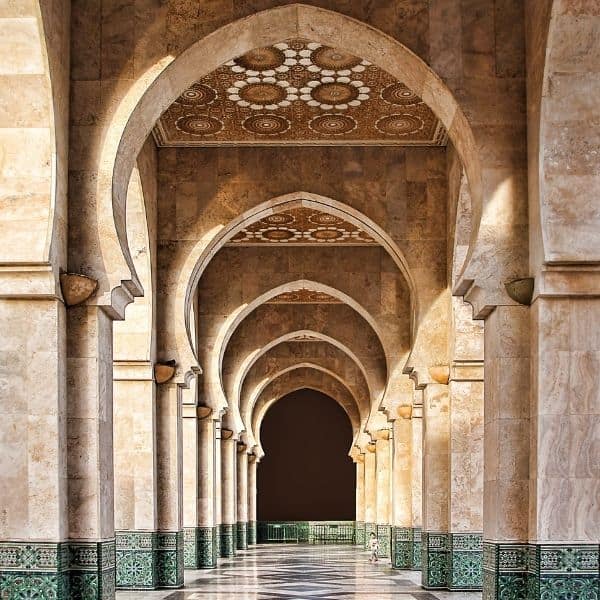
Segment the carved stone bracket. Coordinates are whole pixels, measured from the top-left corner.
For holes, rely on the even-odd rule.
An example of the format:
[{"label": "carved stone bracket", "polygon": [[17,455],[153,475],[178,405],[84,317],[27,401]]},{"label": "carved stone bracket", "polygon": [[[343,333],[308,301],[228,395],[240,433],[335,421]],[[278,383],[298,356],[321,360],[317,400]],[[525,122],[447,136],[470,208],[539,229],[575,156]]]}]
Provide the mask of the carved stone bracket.
[{"label": "carved stone bracket", "polygon": [[81,304],[90,298],[96,291],[98,287],[98,280],[92,278],[85,275],[74,273],[62,273],[60,276],[60,285],[63,298],[67,307],[75,306]]}]

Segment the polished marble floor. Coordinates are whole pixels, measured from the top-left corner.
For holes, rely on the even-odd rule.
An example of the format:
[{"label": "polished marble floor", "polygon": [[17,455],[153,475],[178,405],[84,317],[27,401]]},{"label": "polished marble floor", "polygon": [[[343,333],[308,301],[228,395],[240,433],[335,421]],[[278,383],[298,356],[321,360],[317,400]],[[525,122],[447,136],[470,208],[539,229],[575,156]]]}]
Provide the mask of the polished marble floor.
[{"label": "polished marble floor", "polygon": [[441,592],[424,591],[419,585],[420,573],[416,572],[392,570],[387,559],[375,564],[368,563],[368,553],[350,546],[264,545],[241,552],[233,559],[220,560],[218,569],[202,571],[186,571],[185,588],[177,591],[139,592],[117,592],[117,600],[140,600],[144,598],[160,600],[301,600],[312,598],[326,600],[481,600],[481,593]]}]

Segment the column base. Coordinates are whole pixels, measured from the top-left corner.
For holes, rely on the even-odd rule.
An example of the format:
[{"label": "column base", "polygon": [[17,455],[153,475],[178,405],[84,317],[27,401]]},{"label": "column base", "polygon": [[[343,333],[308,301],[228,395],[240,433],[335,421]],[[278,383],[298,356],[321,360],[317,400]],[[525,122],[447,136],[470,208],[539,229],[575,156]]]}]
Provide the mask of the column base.
[{"label": "column base", "polygon": [[192,528],[184,528],[184,569],[202,569],[215,568],[217,563],[217,556],[215,553],[215,527],[194,527]]},{"label": "column base", "polygon": [[443,589],[447,587],[448,573],[448,534],[444,532],[422,531],[422,586],[426,589]]},{"label": "column base", "polygon": [[247,529],[247,522],[239,522],[239,520],[236,524],[236,550],[246,550],[248,546]]},{"label": "column base", "polygon": [[178,588],[183,587],[184,581],[184,531],[178,531],[176,532],[158,532],[157,537],[157,585],[161,588]]},{"label": "column base", "polygon": [[503,598],[510,598],[516,600],[598,600],[600,596],[599,562],[600,546],[595,544],[556,544],[498,543],[484,542],[483,547],[484,560],[483,573],[483,600],[495,600]]},{"label": "column base", "polygon": [[365,523],[361,521],[355,521],[355,544],[358,546],[365,546]]},{"label": "column base", "polygon": [[448,573],[447,588],[452,591],[460,591],[481,590],[483,585],[483,533],[448,533]]},{"label": "column base", "polygon": [[78,600],[83,598],[93,600],[113,600],[115,593],[115,540],[95,542],[81,542],[73,541],[52,543],[0,542],[0,597],[9,599],[28,598],[44,598],[60,600]]},{"label": "column base", "polygon": [[412,528],[400,527],[394,527],[392,531],[392,567],[395,569],[410,569],[412,549],[411,545],[412,535]]},{"label": "column base", "polygon": [[376,534],[379,542],[379,550],[378,554],[380,558],[391,558],[391,526],[386,524],[377,524],[376,530]]},{"label": "column base", "polygon": [[222,526],[223,525],[219,524],[215,526],[215,555],[217,559],[221,557],[221,536]]},{"label": "column base", "polygon": [[236,543],[234,534],[235,532],[235,527],[231,524],[220,524],[220,556],[224,558],[229,558],[235,556]]},{"label": "column base", "polygon": [[376,524],[367,522],[365,524],[365,549],[369,550],[369,540],[372,532],[376,534]]},{"label": "column base", "polygon": [[419,527],[413,527],[411,530],[411,539],[410,544],[411,550],[410,565],[408,569],[422,571],[422,529]]},{"label": "column base", "polygon": [[247,539],[248,545],[257,545],[257,521],[249,521],[247,525]]},{"label": "column base", "polygon": [[157,589],[157,532],[145,531],[128,531],[116,531],[116,589],[129,589],[136,590]]}]

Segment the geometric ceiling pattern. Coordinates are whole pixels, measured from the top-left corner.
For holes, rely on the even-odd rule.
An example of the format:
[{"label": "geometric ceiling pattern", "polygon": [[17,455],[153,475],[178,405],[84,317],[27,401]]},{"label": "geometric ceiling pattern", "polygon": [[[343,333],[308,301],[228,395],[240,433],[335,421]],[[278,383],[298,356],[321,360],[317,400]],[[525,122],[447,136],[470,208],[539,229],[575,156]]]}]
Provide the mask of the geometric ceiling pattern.
[{"label": "geometric ceiling pattern", "polygon": [[154,129],[155,140],[159,146],[181,146],[297,144],[352,144],[444,146],[447,142],[447,135],[443,126],[427,105],[404,84],[365,60],[327,46],[295,38],[269,47],[255,49],[223,65],[191,86],[163,114]]},{"label": "geometric ceiling pattern", "polygon": [[236,246],[243,245],[250,246],[269,244],[283,244],[291,246],[320,244],[325,245],[368,246],[377,244],[376,240],[353,224],[340,217],[327,213],[304,207],[300,207],[268,215],[258,221],[252,223],[229,240],[229,245]]},{"label": "geometric ceiling pattern", "polygon": [[341,300],[326,293],[302,288],[300,289],[286,292],[274,297],[267,302],[267,304],[342,304]]}]

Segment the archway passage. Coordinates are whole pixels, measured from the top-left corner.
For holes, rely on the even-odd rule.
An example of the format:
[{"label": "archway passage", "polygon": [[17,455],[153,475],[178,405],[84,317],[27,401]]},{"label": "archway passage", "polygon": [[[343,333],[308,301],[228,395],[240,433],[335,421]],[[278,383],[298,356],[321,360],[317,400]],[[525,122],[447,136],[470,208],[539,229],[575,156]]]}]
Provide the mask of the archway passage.
[{"label": "archway passage", "polygon": [[257,484],[258,521],[326,521],[355,519],[355,466],[347,453],[352,441],[352,430],[350,422],[342,407],[328,396],[314,390],[302,389],[284,396],[269,409],[262,424],[261,434],[265,455],[258,467]]}]

